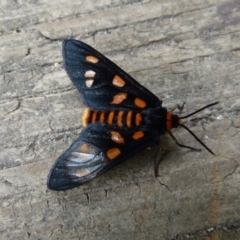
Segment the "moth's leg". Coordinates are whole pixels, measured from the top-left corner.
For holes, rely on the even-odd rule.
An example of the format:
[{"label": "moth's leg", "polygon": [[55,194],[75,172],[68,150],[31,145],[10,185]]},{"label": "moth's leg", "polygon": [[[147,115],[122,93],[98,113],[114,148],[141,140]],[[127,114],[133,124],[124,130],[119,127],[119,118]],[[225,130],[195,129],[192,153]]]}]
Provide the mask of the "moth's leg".
[{"label": "moth's leg", "polygon": [[163,159],[167,154],[168,153],[167,151],[160,148],[158,148],[155,155],[154,162],[154,169],[155,177],[159,177],[160,176],[159,171],[159,166]]},{"label": "moth's leg", "polygon": [[181,113],[182,111],[183,110],[186,103],[184,101],[182,105],[177,104],[175,107],[170,110],[170,112],[174,112],[177,108]]},{"label": "moth's leg", "polygon": [[178,141],[174,136],[171,131],[168,131],[169,134],[175,143],[180,147],[186,148],[196,151],[201,151],[201,149],[195,148],[190,146],[184,145],[178,142]]},{"label": "moth's leg", "polygon": [[156,150],[154,156],[154,171],[155,177],[159,177],[160,176],[159,171],[159,167],[161,163],[165,157],[169,152],[169,145],[166,140],[163,139],[165,138],[161,138],[160,141],[157,141],[157,145]]}]

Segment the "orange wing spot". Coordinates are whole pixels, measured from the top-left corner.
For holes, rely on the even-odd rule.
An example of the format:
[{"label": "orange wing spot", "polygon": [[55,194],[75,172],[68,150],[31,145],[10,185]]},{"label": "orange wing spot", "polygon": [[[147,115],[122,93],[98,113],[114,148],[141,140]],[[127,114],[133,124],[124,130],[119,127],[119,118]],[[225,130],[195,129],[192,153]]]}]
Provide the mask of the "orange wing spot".
[{"label": "orange wing spot", "polygon": [[93,113],[91,122],[93,123],[96,122],[97,114],[97,112],[95,110]]},{"label": "orange wing spot", "polygon": [[75,151],[77,152],[89,154],[90,152],[89,145],[85,143],[83,144],[77,148],[76,149]]},{"label": "orange wing spot", "polygon": [[86,169],[78,169],[75,174],[79,177],[83,177],[89,175],[91,173],[90,170]]},{"label": "orange wing spot", "polygon": [[84,75],[85,77],[89,78],[93,78],[96,74],[97,73],[91,70],[87,70]]},{"label": "orange wing spot", "polygon": [[134,102],[136,106],[137,106],[141,108],[145,108],[146,106],[146,102],[143,100],[139,98],[135,98]]},{"label": "orange wing spot", "polygon": [[119,148],[111,148],[113,149],[109,149],[106,154],[107,154],[107,157],[111,160],[112,160],[117,157],[117,156],[121,154],[121,152]]},{"label": "orange wing spot", "polygon": [[124,139],[119,132],[113,131],[111,131],[111,138],[114,142],[119,143],[124,143]]},{"label": "orange wing spot", "polygon": [[99,121],[102,123],[104,122],[105,116],[105,112],[101,112]]},{"label": "orange wing spot", "polygon": [[137,113],[135,117],[135,122],[136,126],[139,126],[142,120],[142,115],[139,113]]},{"label": "orange wing spot", "polygon": [[85,81],[86,86],[89,88],[91,87],[94,81],[93,79],[89,79]]},{"label": "orange wing spot", "polygon": [[119,111],[117,118],[117,124],[120,128],[121,126],[122,128],[123,124],[122,120],[124,111]]},{"label": "orange wing spot", "polygon": [[93,63],[96,63],[100,60],[97,58],[93,56],[89,55],[86,57],[86,61]]},{"label": "orange wing spot", "polygon": [[137,140],[143,137],[144,135],[145,134],[141,131],[137,131],[139,132],[135,132],[132,137],[134,140]]},{"label": "orange wing spot", "polygon": [[118,94],[117,94],[114,96],[112,101],[111,104],[119,104],[127,98],[127,94],[125,93],[120,93]]},{"label": "orange wing spot", "polygon": [[112,125],[113,123],[114,111],[111,111],[108,116],[108,121],[107,121],[109,125]]},{"label": "orange wing spot", "polygon": [[172,128],[172,114],[169,112],[167,112],[166,117],[166,127],[167,131],[170,131]]},{"label": "orange wing spot", "polygon": [[118,87],[123,87],[125,85],[125,81],[120,77],[117,75],[115,75],[112,81],[112,84]]},{"label": "orange wing spot", "polygon": [[127,115],[127,121],[126,119],[127,124],[127,127],[131,127],[132,117],[132,113],[134,112],[130,111],[129,111]]},{"label": "orange wing spot", "polygon": [[88,108],[86,108],[83,113],[82,119],[82,123],[85,128],[87,126],[89,122],[89,118],[91,114],[91,110]]}]

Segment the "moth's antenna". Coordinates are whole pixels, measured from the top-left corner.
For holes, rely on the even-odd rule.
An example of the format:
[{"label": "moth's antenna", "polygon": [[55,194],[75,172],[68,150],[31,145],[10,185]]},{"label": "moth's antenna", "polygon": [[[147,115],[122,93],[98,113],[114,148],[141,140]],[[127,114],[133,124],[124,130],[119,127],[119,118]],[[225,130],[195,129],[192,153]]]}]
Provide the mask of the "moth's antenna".
[{"label": "moth's antenna", "polygon": [[220,102],[216,102],[211,104],[210,104],[197,110],[192,113],[182,117],[179,117],[179,119],[184,119],[189,117],[205,109],[215,105],[219,103]]}]

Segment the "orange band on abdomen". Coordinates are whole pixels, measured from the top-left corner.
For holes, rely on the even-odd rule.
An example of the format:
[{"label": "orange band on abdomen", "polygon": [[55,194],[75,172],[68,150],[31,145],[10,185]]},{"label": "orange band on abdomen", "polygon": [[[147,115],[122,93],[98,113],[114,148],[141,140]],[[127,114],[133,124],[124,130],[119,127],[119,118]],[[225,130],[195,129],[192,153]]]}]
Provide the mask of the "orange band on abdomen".
[{"label": "orange band on abdomen", "polygon": [[86,108],[83,113],[82,119],[82,123],[85,128],[89,123],[89,121],[91,114],[91,110],[88,108]]},{"label": "orange band on abdomen", "polygon": [[170,131],[172,128],[172,114],[169,112],[167,112],[166,117],[166,127],[167,131]]}]

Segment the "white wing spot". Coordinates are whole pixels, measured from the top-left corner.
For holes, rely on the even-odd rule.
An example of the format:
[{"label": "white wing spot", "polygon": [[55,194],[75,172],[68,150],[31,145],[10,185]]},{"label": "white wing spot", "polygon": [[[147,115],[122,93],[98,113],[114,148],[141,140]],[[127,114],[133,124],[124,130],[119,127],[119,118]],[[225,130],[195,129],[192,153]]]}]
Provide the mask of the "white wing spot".
[{"label": "white wing spot", "polygon": [[85,82],[87,87],[90,88],[92,85],[94,81],[93,79],[87,79],[89,80],[85,80],[87,81]]}]

